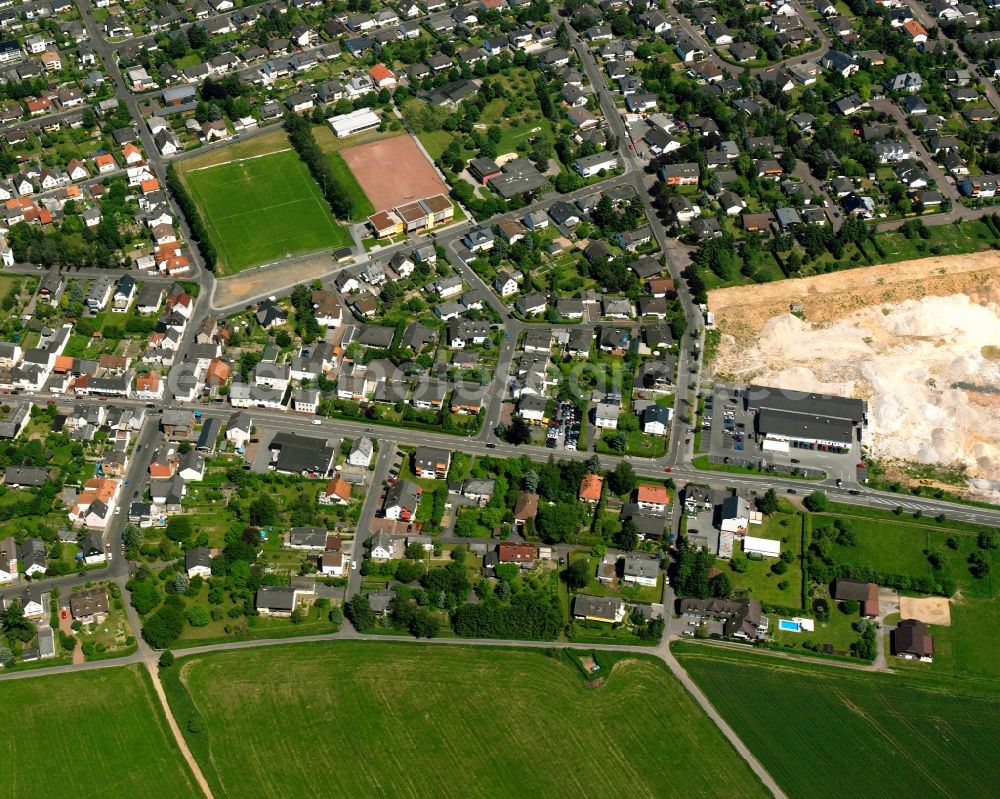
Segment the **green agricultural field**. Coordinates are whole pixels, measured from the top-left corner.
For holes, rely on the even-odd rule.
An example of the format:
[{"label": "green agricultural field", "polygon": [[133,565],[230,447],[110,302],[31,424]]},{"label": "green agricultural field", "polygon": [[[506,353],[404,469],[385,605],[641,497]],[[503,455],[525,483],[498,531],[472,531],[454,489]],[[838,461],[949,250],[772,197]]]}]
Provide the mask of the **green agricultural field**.
[{"label": "green agricultural field", "polygon": [[1000,780],[1000,697],[963,694],[955,684],[936,681],[932,690],[903,677],[800,664],[778,658],[725,651],[703,645],[678,643],[673,648],[682,665],[790,797],[824,796],[868,797],[886,794],[972,798],[994,796]]},{"label": "green agricultural field", "polygon": [[96,797],[124,796],[201,797],[174,741],[144,669],[138,665],[103,669],[84,673],[29,678],[4,683],[2,691],[6,706],[16,711],[7,725],[6,744],[0,744],[0,755],[9,766],[5,780],[5,797],[51,796]]},{"label": "green agricultural field", "polygon": [[305,253],[352,244],[349,232],[335,221],[317,185],[296,153],[290,149],[207,166],[187,165],[182,178],[205,223],[219,256],[221,274],[232,274],[250,267]]},{"label": "green agricultural field", "polygon": [[205,733],[186,735],[217,797],[396,796],[456,798],[538,796],[637,797],[763,797],[767,793],[677,681],[658,662],[627,660],[601,669],[607,683],[588,689],[566,656],[549,658],[537,651],[381,642],[341,642],[291,645],[183,658],[168,674],[167,691],[182,730],[194,713],[204,721]]}]

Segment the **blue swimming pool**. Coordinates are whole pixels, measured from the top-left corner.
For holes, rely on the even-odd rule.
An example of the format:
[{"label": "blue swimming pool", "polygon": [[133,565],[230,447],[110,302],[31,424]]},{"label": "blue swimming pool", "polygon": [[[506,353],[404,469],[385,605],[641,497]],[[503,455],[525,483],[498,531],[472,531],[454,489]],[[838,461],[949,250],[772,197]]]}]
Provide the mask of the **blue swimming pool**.
[{"label": "blue swimming pool", "polygon": [[792,620],[779,619],[779,629],[783,631],[797,632],[801,632],[801,627],[800,623]]}]

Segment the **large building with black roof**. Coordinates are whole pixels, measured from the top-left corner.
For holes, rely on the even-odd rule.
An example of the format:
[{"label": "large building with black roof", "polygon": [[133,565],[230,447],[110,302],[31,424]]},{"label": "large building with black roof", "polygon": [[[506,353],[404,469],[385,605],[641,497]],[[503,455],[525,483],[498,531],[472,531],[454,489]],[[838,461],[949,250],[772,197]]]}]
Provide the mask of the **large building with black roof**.
[{"label": "large building with black roof", "polygon": [[270,449],[275,456],[275,470],[281,473],[292,474],[305,474],[325,476],[331,468],[335,452],[326,440],[297,434],[289,431],[279,431],[273,438],[270,444]]},{"label": "large building with black roof", "polygon": [[860,436],[867,419],[867,406],[863,400],[816,393],[800,392],[751,384],[743,392],[744,409],[755,413],[755,430],[761,438],[765,449],[779,450],[790,446],[814,448],[821,447],[849,448]]}]

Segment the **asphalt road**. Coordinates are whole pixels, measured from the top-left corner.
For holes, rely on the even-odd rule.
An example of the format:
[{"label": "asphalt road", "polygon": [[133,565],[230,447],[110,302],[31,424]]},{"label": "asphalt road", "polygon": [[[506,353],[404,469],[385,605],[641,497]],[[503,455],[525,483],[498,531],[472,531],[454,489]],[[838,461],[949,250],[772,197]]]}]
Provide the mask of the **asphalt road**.
[{"label": "asphalt road", "polygon": [[379,450],[374,471],[370,478],[368,489],[357,525],[353,544],[351,570],[348,576],[348,584],[345,594],[345,602],[360,591],[363,579],[360,568],[365,546],[371,537],[371,526],[379,506],[383,484],[386,479],[389,466],[395,455],[397,445],[395,441],[379,438]]}]

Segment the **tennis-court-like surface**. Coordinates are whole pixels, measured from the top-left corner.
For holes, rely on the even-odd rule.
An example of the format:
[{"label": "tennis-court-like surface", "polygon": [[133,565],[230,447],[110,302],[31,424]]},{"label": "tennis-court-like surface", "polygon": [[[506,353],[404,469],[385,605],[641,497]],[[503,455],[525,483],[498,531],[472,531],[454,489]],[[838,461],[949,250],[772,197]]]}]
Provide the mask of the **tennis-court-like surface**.
[{"label": "tennis-court-like surface", "polygon": [[341,150],[340,155],[347,164],[376,211],[391,209],[417,200],[448,193],[448,188],[410,135],[400,135],[366,144],[359,145]]}]

